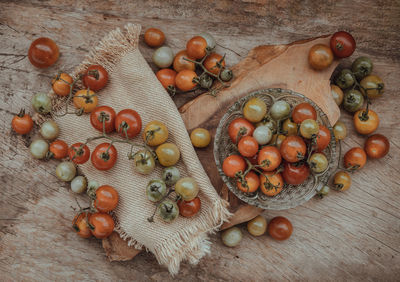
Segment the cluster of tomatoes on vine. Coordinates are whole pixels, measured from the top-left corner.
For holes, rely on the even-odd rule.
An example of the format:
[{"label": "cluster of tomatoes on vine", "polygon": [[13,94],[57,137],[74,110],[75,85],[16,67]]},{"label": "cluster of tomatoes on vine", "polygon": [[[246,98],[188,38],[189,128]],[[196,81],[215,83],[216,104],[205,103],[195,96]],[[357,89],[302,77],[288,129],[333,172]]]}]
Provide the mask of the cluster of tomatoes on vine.
[{"label": "cluster of tomatoes on vine", "polygon": [[[230,81],[234,74],[225,65],[225,57],[212,51],[216,48],[216,42],[213,36],[208,33],[202,33],[192,38],[187,42],[186,49],[180,51],[174,56],[172,49],[167,46],[162,46],[165,41],[165,35],[160,29],[154,28],[150,28],[145,31],[144,37],[145,43],[151,47],[160,47],[153,52],[152,61],[161,69],[155,74],[163,86],[172,96],[180,92],[186,92],[193,91],[199,88],[206,89],[210,95],[214,96],[224,87],[230,86],[226,82]],[[220,82],[220,86],[212,88],[215,79]]]}]

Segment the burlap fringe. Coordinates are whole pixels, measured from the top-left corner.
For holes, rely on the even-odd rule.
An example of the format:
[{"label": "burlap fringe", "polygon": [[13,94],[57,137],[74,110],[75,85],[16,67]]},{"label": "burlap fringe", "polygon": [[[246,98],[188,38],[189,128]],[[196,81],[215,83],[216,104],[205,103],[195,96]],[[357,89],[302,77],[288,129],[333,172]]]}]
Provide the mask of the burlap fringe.
[{"label": "burlap fringe", "polygon": [[[169,272],[174,275],[179,272],[180,261],[186,260],[192,264],[198,263],[200,259],[210,252],[210,247],[211,243],[208,239],[207,234],[217,231],[223,223],[227,221],[232,215],[228,210],[228,202],[219,198],[213,203],[213,209],[209,210],[206,215],[207,220],[201,220],[198,225],[192,227],[192,228],[179,231],[172,237],[162,241],[152,250],[159,263],[168,267]],[[138,49],[138,40],[141,29],[141,26],[136,24],[127,24],[122,32],[119,28],[112,31],[102,39],[98,45],[88,54],[84,60],[72,73],[72,77],[76,77],[81,73],[86,70],[89,65],[98,64],[102,65],[108,72],[112,72],[113,68],[120,60],[127,51]],[[122,229],[116,217],[115,231],[131,246],[141,250],[145,246],[133,238]],[[61,99],[52,90],[49,94],[52,99],[54,112],[59,112],[64,110],[66,99]]]}]

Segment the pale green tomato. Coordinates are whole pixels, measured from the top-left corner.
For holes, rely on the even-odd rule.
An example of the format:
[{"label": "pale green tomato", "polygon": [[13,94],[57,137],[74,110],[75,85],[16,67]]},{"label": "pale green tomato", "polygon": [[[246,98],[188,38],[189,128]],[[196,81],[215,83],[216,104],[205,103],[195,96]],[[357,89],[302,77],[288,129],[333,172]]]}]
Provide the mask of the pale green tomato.
[{"label": "pale green tomato", "polygon": [[56,169],[56,175],[61,181],[65,181],[66,182],[70,181],[75,177],[76,173],[76,168],[73,162],[68,161],[64,161],[59,164]]},{"label": "pale green tomato", "polygon": [[203,32],[198,35],[199,36],[203,37],[206,41],[207,43],[207,47],[208,47],[210,51],[214,49],[216,46],[216,41],[214,37],[210,34],[206,32]]},{"label": "pale green tomato", "polygon": [[46,114],[50,112],[52,108],[52,103],[50,98],[47,94],[43,93],[38,93],[34,95],[32,99],[32,105],[35,111],[41,114]]},{"label": "pale green tomato", "polygon": [[281,120],[286,117],[289,116],[290,110],[290,106],[286,101],[280,100],[273,104],[270,110],[270,114],[273,119],[276,120]]},{"label": "pale green tomato", "polygon": [[199,188],[196,182],[193,178],[189,177],[184,177],[186,178],[181,178],[175,185],[175,192],[185,201],[189,201],[193,200],[197,196],[199,192]]},{"label": "pale green tomato", "polygon": [[305,138],[309,139],[318,134],[319,130],[319,126],[317,122],[315,120],[311,119],[307,119],[303,121],[302,122],[300,126],[300,134]]},{"label": "pale green tomato", "polygon": [[153,202],[157,202],[161,200],[166,194],[167,193],[167,189],[166,185],[163,180],[159,179],[154,179],[150,181],[146,187],[146,195],[148,199],[149,200]]},{"label": "pale green tomato", "polygon": [[44,139],[48,140],[52,140],[58,137],[59,133],[59,128],[56,122],[52,120],[47,120],[49,121],[46,121],[42,124],[40,129],[40,133]]},{"label": "pale green tomato", "polygon": [[88,196],[93,199],[96,197],[96,191],[100,185],[97,181],[93,180],[90,180],[88,183],[87,187],[87,191],[86,191]]},{"label": "pale green tomato", "polygon": [[85,192],[87,187],[87,181],[85,177],[83,176],[76,176],[71,182],[71,190],[76,193],[80,193],[78,194]]},{"label": "pale green tomato", "polygon": [[171,186],[175,185],[175,184],[180,178],[180,173],[179,169],[173,166],[165,168],[164,168],[162,172],[162,178],[166,185]]},{"label": "pale green tomato", "polygon": [[258,143],[258,144],[263,145],[268,144],[272,138],[272,134],[273,135],[271,130],[268,126],[264,125],[261,125],[256,128],[253,133],[253,137],[255,138]]},{"label": "pale green tomato", "polygon": [[41,159],[45,158],[49,148],[49,145],[45,140],[41,139],[37,139],[32,142],[29,148],[30,148],[30,152],[33,158],[37,159]]},{"label": "pale green tomato", "polygon": [[313,154],[312,154],[309,161],[309,165],[312,171],[317,172],[315,173],[320,173],[326,170],[328,166],[328,161],[325,155],[321,153],[315,153]]},{"label": "pale green tomato", "polygon": [[222,232],[221,237],[224,244],[225,245],[229,247],[234,247],[238,245],[241,241],[243,236],[242,232],[238,227],[234,226]]},{"label": "pale green tomato", "polygon": [[147,150],[140,150],[135,154],[133,159],[135,170],[140,173],[146,175],[150,174],[154,169],[155,167],[155,161],[153,156],[151,152]]},{"label": "pale green tomato", "polygon": [[172,64],[174,57],[173,52],[171,48],[166,46],[162,46],[164,47],[161,47],[156,50],[155,51],[152,58],[153,62],[160,68],[167,68]]},{"label": "pale green tomato", "polygon": [[174,221],[178,216],[179,214],[179,208],[177,204],[173,201],[169,199],[166,199],[158,206],[157,211],[162,220],[169,223],[170,222]]}]

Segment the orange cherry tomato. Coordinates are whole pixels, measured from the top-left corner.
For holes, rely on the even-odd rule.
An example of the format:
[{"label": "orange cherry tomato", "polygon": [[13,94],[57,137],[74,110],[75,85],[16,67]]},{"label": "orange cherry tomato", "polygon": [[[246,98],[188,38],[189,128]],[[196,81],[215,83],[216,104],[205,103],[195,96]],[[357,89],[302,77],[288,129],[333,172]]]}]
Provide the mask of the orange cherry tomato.
[{"label": "orange cherry tomato", "polygon": [[230,155],[232,156],[228,156],[223,162],[223,164],[222,169],[226,176],[231,177],[235,177],[235,174],[240,171],[244,172],[244,171],[246,167],[246,163],[244,159],[240,156],[236,155]]},{"label": "orange cherry tomato", "polygon": [[276,169],[280,164],[282,160],[280,152],[275,146],[265,146],[259,151],[258,156],[258,163],[264,171],[272,171]]},{"label": "orange cherry tomato", "polygon": [[68,154],[68,147],[67,143],[62,140],[56,140],[52,142],[49,147],[49,151],[52,153],[52,157],[55,159],[61,159],[65,158]]},{"label": "orange cherry tomato", "polygon": [[201,201],[199,197],[197,197],[190,201],[179,200],[177,203],[179,208],[179,214],[182,216],[187,217],[191,217],[198,213],[201,207]]},{"label": "orange cherry tomato", "polygon": [[302,138],[298,136],[288,136],[288,137],[284,139],[281,145],[280,151],[282,158],[289,162],[297,162],[303,159],[304,159],[307,150],[306,145]]},{"label": "orange cherry tomato", "polygon": [[268,230],[269,235],[273,238],[277,240],[284,240],[288,239],[291,235],[293,231],[293,227],[291,223],[287,218],[280,216],[273,218],[268,224],[267,230]]},{"label": "orange cherry tomato", "polygon": [[151,47],[158,47],[162,45],[165,41],[165,35],[160,29],[154,28],[151,28],[147,29],[144,35],[144,40],[147,45]]},{"label": "orange cherry tomato", "polygon": [[25,110],[21,110],[19,114],[13,117],[11,124],[12,127],[15,132],[19,134],[27,134],[32,130],[33,126],[33,121],[30,115],[26,114],[25,115]]},{"label": "orange cherry tomato", "polygon": [[364,148],[368,157],[376,159],[382,158],[383,157],[389,152],[390,146],[389,140],[384,136],[380,134],[375,134],[371,136],[366,140]]},{"label": "orange cherry tomato", "polygon": [[357,132],[361,134],[366,135],[373,133],[378,127],[380,121],[378,116],[375,111],[369,110],[368,109],[368,114],[365,109],[364,110],[360,110],[355,113],[353,119],[354,125]]},{"label": "orange cherry tomato", "polygon": [[98,239],[103,239],[108,237],[113,232],[115,224],[113,219],[109,214],[96,212],[98,213],[96,213],[92,214],[89,219],[89,223],[93,226],[94,230],[91,230],[92,234]]},{"label": "orange cherry tomato", "polygon": [[242,184],[241,181],[237,181],[237,185],[238,189],[245,193],[250,193],[254,192],[259,188],[260,184],[260,180],[258,176],[255,172],[251,171],[247,173],[247,174],[244,178],[245,183]]},{"label": "orange cherry tomato", "polygon": [[186,48],[187,54],[191,57],[195,59],[201,59],[206,55],[206,51],[207,43],[205,39],[203,37],[199,36],[195,36],[187,42]]},{"label": "orange cherry tomato", "polygon": [[89,113],[93,111],[97,106],[98,102],[98,100],[97,96],[94,91],[87,89],[83,90],[80,90],[75,93],[73,100],[74,105],[77,109],[81,109],[82,108],[85,113]]},{"label": "orange cherry tomato", "polygon": [[156,74],[157,79],[159,80],[163,87],[167,89],[169,87],[175,87],[175,79],[177,74],[174,70],[166,68],[158,71]]},{"label": "orange cherry tomato", "polygon": [[42,37],[33,41],[29,49],[28,54],[29,62],[36,67],[40,68],[44,68],[48,67],[52,65],[56,62],[59,57],[59,49],[55,42],[49,38]]},{"label": "orange cherry tomato", "polygon": [[255,129],[254,125],[247,120],[243,118],[237,118],[231,122],[228,128],[228,133],[232,142],[236,144],[239,131],[240,131],[244,134],[240,134],[241,138],[245,136],[252,136],[253,133]]},{"label": "orange cherry tomato", "polygon": [[329,129],[323,125],[319,125],[319,131],[316,138],[316,148],[318,152],[320,152],[324,150],[329,144],[331,140],[331,135]]},{"label": "orange cherry tomato", "polygon": [[96,191],[96,197],[94,201],[94,207],[100,212],[109,212],[115,209],[118,203],[119,197],[118,193],[112,186],[106,185],[101,185]]},{"label": "orange cherry tomato", "polygon": [[313,107],[313,106],[308,103],[300,103],[293,109],[292,114],[292,118],[295,123],[300,124],[304,121],[304,120],[309,119],[317,120],[317,115],[316,111]]},{"label": "orange cherry tomato", "polygon": [[71,76],[66,73],[62,73],[58,75],[52,80],[52,86],[54,93],[55,93],[60,96],[67,96],[69,95],[71,86],[70,86],[73,82],[73,80]]},{"label": "orange cherry tomato", "polygon": [[194,60],[194,59],[188,56],[186,50],[182,50],[176,54],[173,63],[173,67],[176,72],[179,72],[186,69],[188,70],[195,71],[195,63],[185,60],[185,58],[188,59]]},{"label": "orange cherry tomato", "polygon": [[310,171],[309,166],[305,163],[293,163],[285,162],[284,165],[284,169],[282,173],[283,178],[286,184],[298,185],[304,183],[304,181],[308,178]]},{"label": "orange cherry tomato", "polygon": [[203,63],[205,68],[210,72],[216,75],[218,75],[221,68],[225,67],[225,60],[222,60],[223,58],[224,57],[216,53],[212,53],[205,59],[204,63]]},{"label": "orange cherry tomato", "polygon": [[197,79],[197,74],[193,71],[185,69],[185,70],[180,71],[176,76],[175,81],[177,88],[184,92],[192,90],[198,84],[194,81],[196,77]]},{"label": "orange cherry tomato", "polygon": [[117,155],[118,155],[117,151],[115,147],[109,143],[100,143],[94,150],[91,155],[91,161],[94,167],[99,170],[108,170],[112,168],[115,164],[117,160]]},{"label": "orange cherry tomato", "polygon": [[257,154],[259,145],[255,138],[251,136],[244,136],[246,137],[241,138],[238,144],[238,149],[241,155],[245,157],[252,157]]},{"label": "orange cherry tomato", "polygon": [[83,212],[81,213],[76,215],[73,221],[73,226],[72,226],[78,235],[83,238],[90,238],[92,235],[92,233],[89,227],[88,222],[90,218],[91,214],[89,213]]},{"label": "orange cherry tomato", "polygon": [[330,66],[332,63],[334,58],[333,53],[330,47],[326,45],[322,44],[317,44],[313,46],[312,46],[309,52],[308,59],[309,63],[311,67],[317,70],[321,70],[326,68]]},{"label": "orange cherry tomato", "polygon": [[82,164],[86,162],[89,159],[90,155],[90,150],[88,146],[83,144],[84,143],[76,143],[72,145],[71,146],[68,152],[70,160],[75,163],[78,164]]},{"label": "orange cherry tomato", "polygon": [[281,174],[274,171],[270,171],[272,172],[266,172],[263,174],[259,175],[261,186],[261,190],[265,195],[270,196],[274,196],[278,194],[282,191],[284,184],[284,182]]},{"label": "orange cherry tomato", "polygon": [[350,168],[356,170],[361,169],[365,165],[367,158],[366,152],[362,148],[358,147],[355,147],[346,152],[344,156],[344,164],[345,168]]}]

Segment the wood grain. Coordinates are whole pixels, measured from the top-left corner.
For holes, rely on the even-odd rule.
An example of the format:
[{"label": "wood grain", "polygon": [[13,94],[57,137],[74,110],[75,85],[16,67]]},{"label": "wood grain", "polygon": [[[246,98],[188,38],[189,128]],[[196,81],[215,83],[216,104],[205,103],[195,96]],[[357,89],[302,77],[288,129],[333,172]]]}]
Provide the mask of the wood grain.
[{"label": "wood grain", "polygon": [[[0,175],[1,179],[0,192],[0,269],[3,280],[109,280],[168,281],[209,280],[213,281],[238,280],[325,280],[330,281],[361,280],[397,280],[400,272],[400,227],[399,222],[400,172],[399,168],[400,140],[400,99],[398,93],[400,86],[399,22],[400,6],[399,1],[330,1],[261,1],[149,1],[106,1],[51,0],[47,1],[1,1],[0,6],[0,99]],[[372,56],[375,66],[374,72],[384,79],[387,87],[384,97],[375,101],[373,107],[382,119],[378,132],[386,135],[391,141],[391,151],[385,159],[369,161],[363,170],[354,174],[352,188],[344,193],[332,193],[323,200],[315,199],[300,207],[282,212],[264,212],[267,220],[279,214],[288,217],[294,225],[294,234],[287,242],[277,242],[266,236],[255,238],[248,235],[243,225],[244,239],[240,246],[231,249],[223,246],[218,235],[212,237],[212,255],[204,259],[195,267],[184,263],[178,278],[170,277],[166,269],[159,267],[153,256],[144,252],[131,261],[109,263],[100,241],[79,239],[70,229],[74,211],[69,207],[75,203],[68,186],[58,181],[54,173],[57,161],[43,162],[30,159],[27,148],[31,137],[23,138],[12,133],[9,125],[13,115],[22,107],[29,109],[32,93],[49,91],[51,77],[60,69],[71,71],[98,40],[109,31],[128,22],[141,23],[144,29],[156,25],[165,31],[168,45],[176,51],[184,48],[186,40],[199,31],[207,30],[214,35],[219,43],[218,52],[227,54],[228,65],[233,66],[243,59],[254,46],[287,43],[344,29],[354,33],[358,46],[353,58],[362,55]],[[29,64],[26,54],[31,41],[40,36],[52,37],[59,45],[62,55],[54,67],[44,70],[35,69]],[[344,151],[354,146],[362,146],[365,139],[352,131],[344,143]],[[178,108],[193,99],[195,94],[174,97]],[[153,50],[141,45],[141,51],[149,61]],[[351,116],[342,112],[342,120],[352,129]],[[198,150],[198,154],[202,159],[208,151]],[[351,60],[344,60],[341,65],[348,66]],[[212,164],[202,162],[205,167]]]}]

